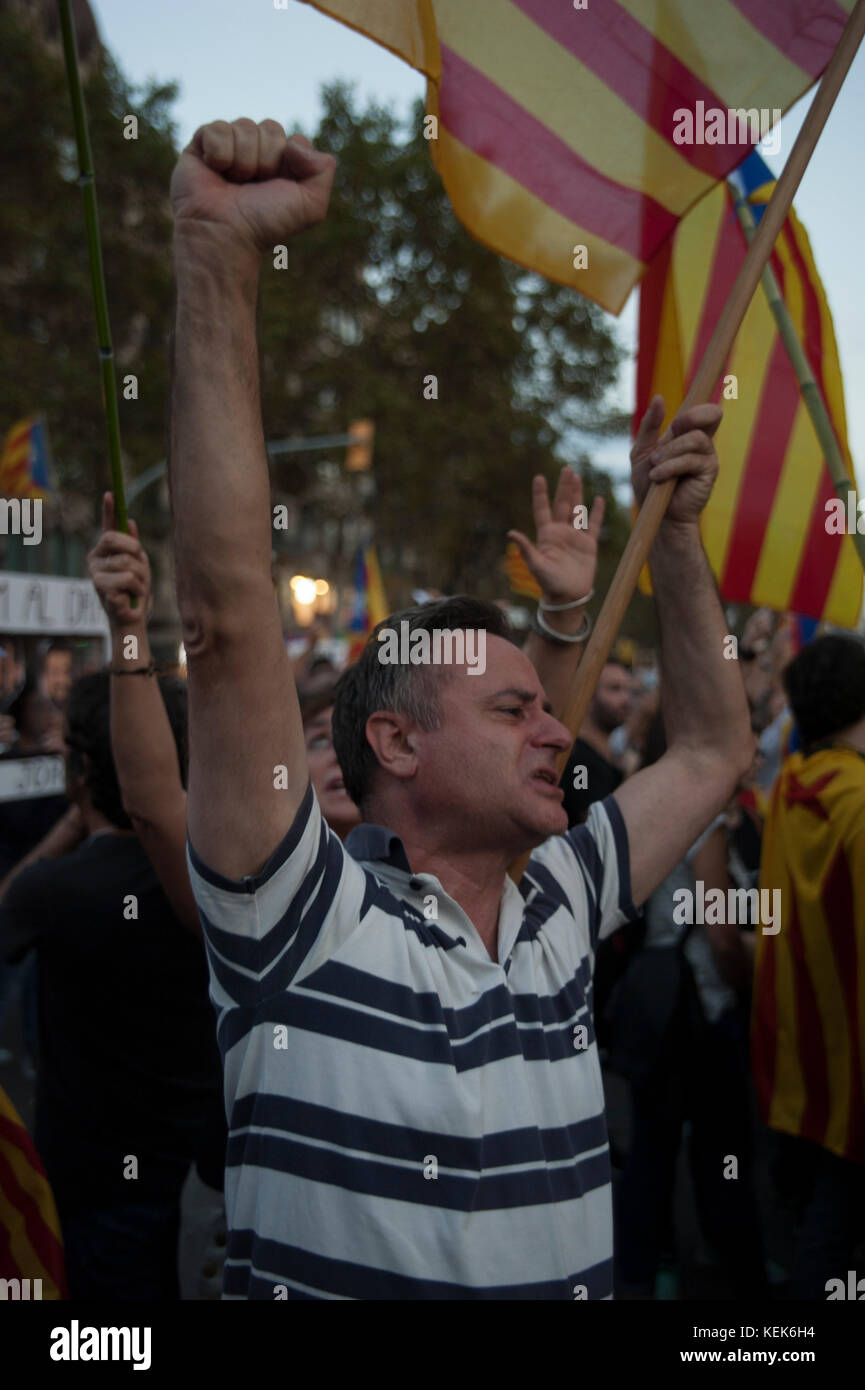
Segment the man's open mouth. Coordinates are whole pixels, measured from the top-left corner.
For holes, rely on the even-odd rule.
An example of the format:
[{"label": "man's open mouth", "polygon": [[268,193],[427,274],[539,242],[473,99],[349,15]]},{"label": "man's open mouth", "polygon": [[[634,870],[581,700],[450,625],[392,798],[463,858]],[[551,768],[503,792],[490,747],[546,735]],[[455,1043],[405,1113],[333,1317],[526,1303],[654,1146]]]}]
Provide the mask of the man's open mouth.
[{"label": "man's open mouth", "polygon": [[558,778],[554,769],[539,769],[532,774],[533,780],[540,780],[551,786],[558,787]]}]

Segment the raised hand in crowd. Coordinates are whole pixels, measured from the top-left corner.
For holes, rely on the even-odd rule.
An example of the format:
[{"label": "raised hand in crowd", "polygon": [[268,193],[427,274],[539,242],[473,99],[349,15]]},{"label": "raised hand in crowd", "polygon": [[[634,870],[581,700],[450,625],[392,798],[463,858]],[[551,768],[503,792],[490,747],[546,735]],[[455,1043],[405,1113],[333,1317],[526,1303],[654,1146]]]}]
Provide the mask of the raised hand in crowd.
[{"label": "raised hand in crowd", "polygon": [[147,620],[151,605],[151,579],[149,562],[140,540],[136,523],[131,520],[129,534],[116,530],[114,497],[109,491],[103,497],[102,534],[88,557],[88,570],[109,621],[111,637],[111,744],[117,775],[126,812],[178,917],[193,933],[200,934],[199,918],[190,887],[185,855],[186,794],[175,740],[157,681],[148,639]]},{"label": "raised hand in crowd", "polygon": [[531,573],[543,592],[535,622],[524,649],[536,670],[555,714],[563,713],[590,626],[586,608],[593,593],[600,533],[605,505],[603,497],[596,497],[589,513],[583,506],[582,478],[566,465],[561,471],[551,506],[545,477],[536,475],[531,488],[536,537],[535,542],[515,529],[507,534],[518,546]]}]

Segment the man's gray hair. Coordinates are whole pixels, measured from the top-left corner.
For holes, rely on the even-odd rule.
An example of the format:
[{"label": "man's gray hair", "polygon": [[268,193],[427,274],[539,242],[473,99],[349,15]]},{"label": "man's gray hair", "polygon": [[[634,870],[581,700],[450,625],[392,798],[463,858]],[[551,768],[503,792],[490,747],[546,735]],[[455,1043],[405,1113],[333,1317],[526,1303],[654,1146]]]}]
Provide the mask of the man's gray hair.
[{"label": "man's gray hair", "polygon": [[366,724],[371,714],[382,709],[406,716],[427,732],[441,727],[441,681],[455,674],[450,666],[388,662],[380,660],[381,646],[377,635],[385,627],[401,631],[401,623],[408,622],[409,635],[417,630],[482,630],[513,642],[514,634],[503,611],[492,602],[460,595],[396,612],[375,627],[357,662],[344,672],[337,686],[332,725],[333,742],[347,792],[361,809],[370,795],[372,778],[379,763],[366,736]]}]

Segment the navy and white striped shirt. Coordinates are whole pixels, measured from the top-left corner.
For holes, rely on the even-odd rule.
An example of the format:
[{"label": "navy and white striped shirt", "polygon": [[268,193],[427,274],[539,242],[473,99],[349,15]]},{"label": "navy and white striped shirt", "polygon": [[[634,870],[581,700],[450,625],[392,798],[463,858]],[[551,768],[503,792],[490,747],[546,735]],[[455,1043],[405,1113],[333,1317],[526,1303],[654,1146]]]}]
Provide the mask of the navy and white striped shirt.
[{"label": "navy and white striped shirt", "polygon": [[324,821],[310,785],[293,825],[260,874],[235,883],[208,869],[189,845],[190,873],[207,943],[229,1122],[225,1193],[229,1229],[224,1297],[325,1299],[610,1298],[612,1293],[612,1223],[610,1175],[601,1074],[591,1015],[593,958],[597,941],[632,916],[627,835],[614,799],[592,806],[587,823],[548,840],[533,854],[520,888],[504,879],[495,961],[470,920],[432,874],[412,874],[399,836],[378,826],[358,826],[343,846]]}]

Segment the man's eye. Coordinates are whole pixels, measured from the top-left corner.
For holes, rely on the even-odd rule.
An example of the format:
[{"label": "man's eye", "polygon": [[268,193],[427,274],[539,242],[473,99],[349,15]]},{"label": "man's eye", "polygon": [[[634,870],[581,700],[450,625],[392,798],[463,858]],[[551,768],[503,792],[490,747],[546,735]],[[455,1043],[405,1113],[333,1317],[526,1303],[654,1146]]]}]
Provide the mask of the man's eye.
[{"label": "man's eye", "polygon": [[310,751],[328,748],[332,745],[329,736],[323,734],[314,736],[309,741],[307,746]]},{"label": "man's eye", "polygon": [[524,712],[524,706],[518,706],[516,707],[503,707],[501,711],[506,713],[520,715]]}]

